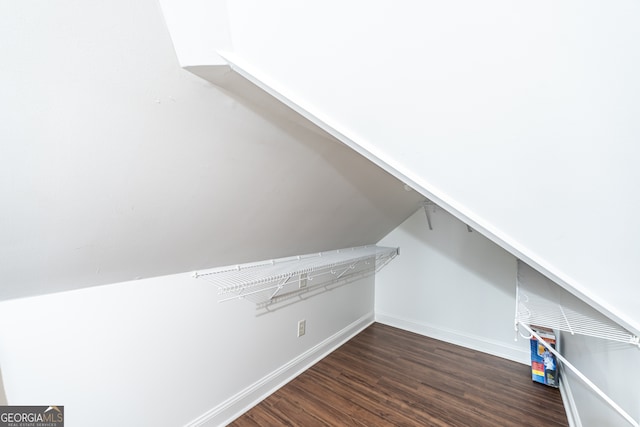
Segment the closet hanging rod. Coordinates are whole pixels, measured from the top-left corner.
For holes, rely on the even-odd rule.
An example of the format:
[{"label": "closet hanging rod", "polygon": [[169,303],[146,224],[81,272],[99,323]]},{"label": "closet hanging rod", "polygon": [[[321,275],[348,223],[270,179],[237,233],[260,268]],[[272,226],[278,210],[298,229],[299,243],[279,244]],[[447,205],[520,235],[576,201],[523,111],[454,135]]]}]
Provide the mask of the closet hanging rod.
[{"label": "closet hanging rod", "polygon": [[546,348],[559,360],[577,376],[581,380],[626,420],[631,425],[635,427],[640,427],[640,424],[635,420],[622,408],[575,367],[548,343],[542,338],[525,323],[519,323],[531,336],[536,338]]}]

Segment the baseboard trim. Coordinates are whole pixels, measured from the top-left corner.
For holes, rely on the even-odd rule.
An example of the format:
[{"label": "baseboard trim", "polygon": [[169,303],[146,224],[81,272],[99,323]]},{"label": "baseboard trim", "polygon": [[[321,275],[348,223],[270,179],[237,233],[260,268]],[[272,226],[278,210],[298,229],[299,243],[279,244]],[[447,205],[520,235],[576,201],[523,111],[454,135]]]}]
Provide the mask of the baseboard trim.
[{"label": "baseboard trim", "polygon": [[377,322],[402,329],[422,335],[489,354],[520,363],[526,364],[530,364],[530,356],[529,352],[520,348],[503,343],[449,329],[447,329],[424,323],[383,313],[376,312],[375,318]]},{"label": "baseboard trim", "polygon": [[220,426],[227,425],[281,387],[290,381],[356,335],[374,322],[374,313],[370,312],[316,345],[236,394],[185,425],[185,427]]},{"label": "baseboard trim", "polygon": [[564,375],[565,371],[562,365],[559,363],[560,377],[559,388],[563,402],[568,421],[569,427],[582,427],[582,425],[577,407],[571,390],[569,382],[566,376]]}]

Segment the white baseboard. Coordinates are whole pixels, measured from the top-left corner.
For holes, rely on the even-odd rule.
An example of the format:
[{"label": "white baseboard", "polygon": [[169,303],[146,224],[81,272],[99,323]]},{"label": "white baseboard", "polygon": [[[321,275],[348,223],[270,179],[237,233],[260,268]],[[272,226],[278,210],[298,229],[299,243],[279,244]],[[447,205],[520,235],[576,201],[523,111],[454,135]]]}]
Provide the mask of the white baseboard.
[{"label": "white baseboard", "polygon": [[530,355],[528,350],[524,350],[514,345],[510,345],[505,343],[487,339],[483,337],[475,336],[457,331],[434,326],[432,325],[382,313],[376,312],[376,321],[380,323],[395,327],[443,341],[458,345],[520,363],[526,364],[530,364]]},{"label": "white baseboard", "polygon": [[281,387],[356,335],[374,322],[374,315],[372,311],[298,356],[230,398],[188,423],[184,427],[221,426],[227,425]]},{"label": "white baseboard", "polygon": [[582,427],[582,424],[580,418],[570,386],[569,382],[567,378],[564,374],[564,370],[563,366],[559,363],[560,375],[560,380],[559,387],[568,421],[569,427]]}]

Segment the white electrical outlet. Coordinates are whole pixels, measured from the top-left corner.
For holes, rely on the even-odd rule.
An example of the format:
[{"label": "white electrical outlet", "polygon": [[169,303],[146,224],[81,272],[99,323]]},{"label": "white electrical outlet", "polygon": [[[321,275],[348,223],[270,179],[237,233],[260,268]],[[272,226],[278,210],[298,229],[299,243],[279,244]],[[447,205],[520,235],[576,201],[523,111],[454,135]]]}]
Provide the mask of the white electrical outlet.
[{"label": "white electrical outlet", "polygon": [[300,274],[299,279],[299,289],[305,288],[307,287],[308,275],[307,273],[302,273],[304,274]]},{"label": "white electrical outlet", "polygon": [[300,337],[304,335],[305,335],[306,329],[306,320],[300,320],[298,323],[298,329],[297,336]]}]

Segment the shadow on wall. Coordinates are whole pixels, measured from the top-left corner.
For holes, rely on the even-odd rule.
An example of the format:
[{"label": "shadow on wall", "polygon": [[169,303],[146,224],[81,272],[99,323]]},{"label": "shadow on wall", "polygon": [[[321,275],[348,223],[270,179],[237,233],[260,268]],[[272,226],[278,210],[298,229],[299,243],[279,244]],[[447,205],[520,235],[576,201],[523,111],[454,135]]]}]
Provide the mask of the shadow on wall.
[{"label": "shadow on wall", "polygon": [[[515,298],[516,265],[515,258],[502,248],[475,230],[469,231],[467,225],[438,206],[428,208],[433,231],[429,229],[428,223],[425,212],[421,209],[422,228],[417,222],[413,236],[423,244],[459,266],[506,295]],[[510,268],[496,268],[496,266],[504,266],[507,262]]]},{"label": "shadow on wall", "polygon": [[424,210],[419,210],[378,244],[382,246],[400,246],[400,255],[398,261],[393,263],[376,278],[376,315],[390,324],[402,325],[422,334],[477,350],[523,363],[529,360],[527,343],[523,340],[514,341],[514,322],[516,258],[475,231],[469,232],[466,225],[442,209],[430,213],[433,230],[429,229]]},{"label": "shadow on wall", "polygon": [[4,381],[2,375],[2,371],[0,367],[0,406],[7,406],[8,404],[6,393],[4,387]]},{"label": "shadow on wall", "polygon": [[[591,337],[561,332],[561,350],[565,357],[631,416],[640,419],[640,372],[637,368],[640,364],[640,350],[633,345]],[[585,426],[598,426],[603,425],[621,427],[630,425],[627,421],[610,407],[606,402],[569,370],[565,369],[565,380],[569,385],[573,402],[579,413],[581,423]]]},{"label": "shadow on wall", "polygon": [[[397,218],[403,221],[410,216],[423,198],[418,192],[405,190],[404,183],[353,150],[322,129],[239,74],[230,70],[212,79],[207,78],[206,73],[194,73],[212,82],[228,96],[297,141],[304,150],[314,153],[323,167],[329,166],[347,183],[353,188],[353,193],[365,198],[372,208],[382,216],[386,223],[382,223],[372,215],[370,218],[360,218],[357,224],[350,224],[356,227],[363,222],[375,232],[375,238],[368,242],[357,242],[353,244],[365,244],[379,240],[394,227],[399,225]],[[331,183],[327,183],[326,196],[331,197]],[[295,178],[295,165],[287,165],[292,171],[291,178]],[[311,169],[312,165],[305,165],[304,170]],[[334,248],[318,248],[318,250],[329,250]],[[195,71],[192,66],[189,71]]]},{"label": "shadow on wall", "polygon": [[357,277],[357,278],[341,280],[334,283],[309,289],[309,291],[301,294],[285,295],[273,299],[273,301],[269,301],[262,303],[256,305],[256,317],[263,316],[285,308],[300,302],[303,302],[323,293],[332,291],[338,288],[362,279],[362,277]]}]

